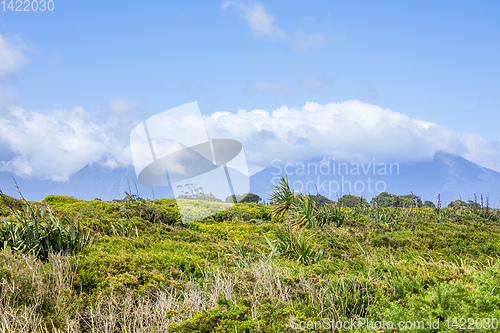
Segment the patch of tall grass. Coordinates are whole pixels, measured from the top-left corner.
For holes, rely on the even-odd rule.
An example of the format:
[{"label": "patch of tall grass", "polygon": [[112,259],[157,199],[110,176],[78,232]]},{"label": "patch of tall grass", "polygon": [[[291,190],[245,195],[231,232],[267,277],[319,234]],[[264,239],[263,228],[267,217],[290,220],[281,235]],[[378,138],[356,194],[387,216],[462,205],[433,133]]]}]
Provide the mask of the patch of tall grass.
[{"label": "patch of tall grass", "polygon": [[91,233],[76,225],[72,219],[69,219],[63,223],[56,217],[52,213],[50,207],[42,208],[44,207],[34,206],[27,202],[16,210],[8,201],[4,199],[10,209],[10,215],[1,217],[0,222],[0,247],[3,249],[11,249],[16,252],[31,254],[44,261],[46,261],[51,253],[74,254],[89,246],[92,240]]}]

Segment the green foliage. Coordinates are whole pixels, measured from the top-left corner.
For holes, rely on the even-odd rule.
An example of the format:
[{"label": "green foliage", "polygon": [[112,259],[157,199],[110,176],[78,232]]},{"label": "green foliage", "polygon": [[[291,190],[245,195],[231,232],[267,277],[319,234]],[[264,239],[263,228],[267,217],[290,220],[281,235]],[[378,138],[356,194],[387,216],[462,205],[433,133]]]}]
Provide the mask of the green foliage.
[{"label": "green foliage", "polygon": [[311,200],[309,196],[299,195],[293,207],[293,212],[294,224],[296,228],[306,227],[313,228],[318,226],[318,223],[316,213],[317,208],[313,201]]},{"label": "green foliage", "polygon": [[273,207],[271,206],[264,205],[252,203],[239,203],[231,206],[228,211],[228,219],[237,219],[245,221],[249,221],[253,219],[259,221],[257,220],[266,221],[270,221]]},{"label": "green foliage", "polygon": [[161,233],[146,234],[130,240],[126,238],[114,236],[107,236],[95,241],[92,247],[83,251],[79,254],[78,271],[75,281],[75,286],[87,292],[101,288],[107,288],[120,281],[124,274],[128,274],[138,281],[132,286],[138,290],[146,288],[163,286],[167,287],[171,284],[176,284],[172,281],[183,276],[201,277],[200,269],[206,265],[205,260],[217,258],[224,248],[224,245],[216,242],[213,237],[206,236],[183,229],[175,232],[170,226]]},{"label": "green foliage", "polygon": [[200,220],[208,216],[212,216],[225,210],[231,207],[231,204],[228,204],[220,202],[216,202],[200,200],[182,199],[177,199],[177,202],[182,203],[179,206],[179,212],[183,217],[183,223],[187,224],[187,223]]},{"label": "green foliage", "polygon": [[423,206],[421,207],[428,208],[436,208],[435,204],[431,201],[427,200],[423,203]]},{"label": "green foliage", "polygon": [[75,226],[74,221],[70,219],[68,227],[64,227],[60,221],[49,212],[48,214],[42,209],[35,208],[31,206],[24,206],[23,208],[12,212],[13,216],[6,218],[4,216],[0,222],[0,244],[4,250],[10,249],[16,252],[32,254],[44,261],[48,259],[50,253],[55,253],[74,254],[89,246],[91,239],[90,233],[79,226]]},{"label": "green foliage", "polygon": [[[397,196],[399,195],[390,194],[386,192],[383,192],[376,196],[369,202],[373,205],[380,207],[399,207],[403,208],[420,207],[424,206],[422,202],[420,197],[414,194],[403,195]],[[430,201],[426,201],[426,207],[431,208],[429,207],[434,207],[434,204]]]},{"label": "green foliage", "polygon": [[23,206],[24,203],[20,200],[16,199],[4,194],[3,194],[0,189],[0,212],[2,216],[5,216],[9,214],[8,211],[14,209],[14,210],[19,209]]},{"label": "green foliage", "polygon": [[363,206],[367,206],[369,205],[365,198],[360,197],[353,195],[344,195],[338,199],[338,205],[342,207],[348,207],[352,208],[357,206],[359,205]]},{"label": "green foliage", "polygon": [[[236,332],[247,333],[270,332],[288,332],[284,326],[289,324],[288,320],[291,316],[309,320],[320,320],[319,316],[317,317],[308,315],[308,306],[298,301],[293,306],[287,306],[276,300],[271,299],[267,299],[256,308],[252,308],[250,300],[241,297],[238,301],[230,301],[221,296],[216,307],[201,312],[179,324],[173,324],[169,327],[176,332],[198,332],[202,333],[217,332]],[[259,314],[259,321],[254,318],[256,313]]]},{"label": "green foliage", "polygon": [[270,257],[272,258],[280,256],[287,258],[294,258],[294,252],[292,246],[292,240],[289,236],[288,230],[282,227],[280,227],[275,229],[274,233],[275,239],[271,241],[266,236],[266,241],[268,244],[270,251]]},{"label": "green foliage", "polygon": [[242,195],[228,196],[225,201],[227,203],[259,203],[263,200],[258,195],[250,193],[246,193]]},{"label": "green foliage", "polygon": [[466,207],[477,210],[482,209],[483,209],[482,205],[479,203],[475,201],[469,200],[466,202],[465,202],[461,200],[456,200],[451,202],[450,202],[448,206],[449,208]]},{"label": "green foliage", "polygon": [[397,206],[402,207],[403,207],[412,208],[410,207],[418,208],[422,207],[422,202],[420,197],[414,194],[410,194],[406,195],[398,196],[399,205]]},{"label": "green foliage", "polygon": [[281,178],[280,182],[275,186],[270,198],[270,200],[274,205],[272,212],[273,217],[278,220],[286,220],[288,224],[291,234],[292,226],[296,229],[299,229],[303,227],[313,228],[317,226],[318,222],[316,212],[318,209],[316,202],[310,198],[311,196],[295,193],[293,189],[290,189],[287,178]]},{"label": "green foliage", "polygon": [[[469,274],[467,279],[459,279],[446,282],[437,282],[424,289],[419,289],[404,295],[399,299],[391,301],[382,301],[379,307],[374,307],[370,310],[372,315],[396,322],[409,320],[411,321],[422,320],[426,322],[439,320],[442,328],[460,329],[457,325],[455,318],[483,318],[482,322],[486,323],[485,318],[497,318],[500,314],[500,292],[496,291],[499,279],[499,266],[498,261],[494,265],[485,267],[479,270],[475,270]],[[435,332],[428,326],[420,331],[425,332]],[[467,324],[461,328],[467,328]]]},{"label": "green foliage", "polygon": [[396,204],[397,195],[391,194],[387,192],[383,192],[378,195],[372,198],[370,202],[371,205],[381,207],[396,207],[395,202]]},{"label": "green foliage", "polygon": [[347,218],[345,214],[340,207],[337,207],[333,205],[326,205],[317,210],[316,217],[319,226],[333,225],[339,228],[345,223]]},{"label": "green foliage", "polygon": [[246,223],[236,220],[231,220],[224,223],[214,223],[210,224],[194,221],[188,224],[188,229],[201,233],[215,236],[224,239],[242,239],[255,236],[262,236],[267,234],[273,230],[275,226],[274,224],[265,224],[259,225]]},{"label": "green foliage", "polygon": [[323,257],[323,253],[321,250],[317,253],[313,250],[312,245],[308,242],[310,238],[314,236],[314,234],[306,238],[305,234],[302,232],[296,241],[297,245],[296,246],[298,254],[297,257],[297,262],[303,264],[308,265],[315,262],[319,262]]},{"label": "green foliage", "polygon": [[[318,226],[318,220],[315,213],[316,206],[309,196],[294,193],[293,189],[290,189],[287,178],[282,177],[279,183],[275,186],[270,198],[275,205],[272,213],[275,218],[281,219],[286,215],[288,227],[288,234],[286,238],[281,228],[276,234],[276,246],[266,238],[270,248],[272,256],[277,255],[285,256],[296,259],[297,263],[305,264],[306,265],[321,260],[323,254],[321,250],[316,254],[309,242],[313,236],[306,237],[304,233],[304,228],[313,228]],[[297,229],[301,229],[298,236],[295,235],[292,225]]]},{"label": "green foliage", "polygon": [[58,206],[66,204],[72,204],[78,202],[78,200],[72,197],[61,196],[57,195],[50,195],[45,198],[41,201],[49,204],[52,206]]},{"label": "green foliage", "polygon": [[192,318],[180,324],[174,324],[169,327],[178,332],[249,332],[260,332],[259,327],[259,323],[252,319],[252,313],[249,304],[246,300],[242,300],[242,304],[237,304],[230,302],[223,298],[221,298],[215,308],[203,311]]},{"label": "green foliage", "polygon": [[314,202],[316,206],[321,207],[321,206],[334,204],[334,201],[333,201],[318,193],[314,195],[306,195],[308,196],[310,200]]},{"label": "green foliage", "polygon": [[[121,216],[129,220],[135,217],[154,223],[161,223],[169,225],[173,224],[178,221],[180,221],[180,213],[175,205],[169,205],[168,201],[162,201],[168,204],[166,206],[162,205],[161,201],[156,200],[154,201],[132,198],[125,201],[120,207],[118,211],[120,212]],[[160,201],[160,204],[156,203]]]},{"label": "green foliage", "polygon": [[287,177],[283,178],[283,176],[280,180],[280,182],[273,187],[273,191],[269,199],[274,206],[272,213],[276,218],[281,218],[288,214],[291,209],[297,198],[297,194],[295,193],[293,188],[290,188]]},{"label": "green foliage", "polygon": [[[349,320],[365,316],[371,320],[441,320],[465,317],[475,318],[500,317],[500,214],[498,210],[468,204],[439,209],[402,205],[391,207],[359,205],[344,207],[315,201],[312,197],[294,193],[285,177],[274,193],[274,207],[252,203],[230,204],[183,199],[192,204],[184,211],[192,220],[184,227],[178,224],[180,215],[174,199],[145,200],[130,195],[123,202],[85,201],[51,195],[43,201],[52,207],[52,213],[36,202],[31,209],[21,205],[12,211],[8,206],[1,220],[1,235],[22,235],[32,255],[21,255],[17,245],[0,252],[0,320],[3,324],[22,309],[28,309],[34,324],[26,326],[29,331],[100,331],[92,324],[104,319],[110,331],[133,331],[139,329],[150,332],[172,331],[183,332],[271,332],[291,331],[288,320],[293,316],[303,321],[320,319]],[[72,226],[76,237],[79,226],[82,233],[94,238],[92,244],[81,249],[60,251],[73,256],[54,256],[55,246],[42,254],[36,239],[55,239],[58,232],[71,240]],[[11,331],[21,331],[19,327],[8,324]],[[158,317],[148,317],[158,309]],[[130,317],[131,327],[123,324]]]}]

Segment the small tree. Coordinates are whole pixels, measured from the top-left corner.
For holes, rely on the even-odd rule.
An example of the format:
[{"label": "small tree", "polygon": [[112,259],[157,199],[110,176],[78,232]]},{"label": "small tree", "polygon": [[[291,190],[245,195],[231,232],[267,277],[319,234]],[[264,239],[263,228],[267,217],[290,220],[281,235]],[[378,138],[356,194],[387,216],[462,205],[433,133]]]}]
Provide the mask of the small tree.
[{"label": "small tree", "polygon": [[426,208],[436,208],[435,204],[431,201],[427,200],[423,203],[423,207]]},{"label": "small tree", "polygon": [[344,195],[338,199],[338,203],[340,206],[353,208],[357,206],[358,205],[362,205],[367,206],[369,205],[365,198],[352,195]]},{"label": "small tree", "polygon": [[450,202],[448,206],[449,208],[458,207],[467,207],[468,205],[467,203],[461,200],[456,200],[451,202]]},{"label": "small tree", "polygon": [[413,207],[422,207],[422,202],[420,197],[414,194],[410,194],[406,195],[403,195],[398,197],[400,206],[398,207],[408,207],[406,208]]},{"label": "small tree", "polygon": [[250,193],[246,193],[242,195],[228,196],[225,201],[227,203],[232,203],[236,202],[241,203],[259,203],[263,200],[256,194]]},{"label": "small tree", "polygon": [[373,198],[370,202],[372,205],[376,205],[380,207],[394,207],[397,200],[397,195],[391,194],[387,192],[382,192],[377,196]]},{"label": "small tree", "polygon": [[333,204],[334,202],[326,197],[318,193],[315,195],[307,195],[311,201],[312,201],[318,206],[323,206]]}]

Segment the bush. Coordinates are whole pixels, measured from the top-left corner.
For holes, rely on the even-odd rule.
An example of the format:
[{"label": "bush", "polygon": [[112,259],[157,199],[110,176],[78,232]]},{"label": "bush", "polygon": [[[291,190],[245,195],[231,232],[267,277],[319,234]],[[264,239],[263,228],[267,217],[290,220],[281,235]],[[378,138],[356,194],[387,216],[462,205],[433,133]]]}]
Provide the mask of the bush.
[{"label": "bush", "polygon": [[[371,207],[359,204],[350,209],[315,203],[311,197],[297,195],[290,191],[290,196],[276,197],[278,205],[273,207],[250,203],[232,205],[191,201],[188,214],[193,220],[183,228],[169,220],[169,214],[178,212],[175,200],[161,199],[150,201],[132,197],[123,202],[85,201],[51,195],[43,204],[33,203],[31,208],[6,208],[7,213],[0,221],[8,234],[18,235],[31,240],[26,244],[37,244],[36,239],[45,239],[46,226],[70,237],[72,223],[92,233],[95,239],[92,245],[71,256],[49,254],[36,257],[37,250],[13,253],[13,248],[0,252],[0,322],[5,331],[131,331],[139,329],[147,332],[188,331],[272,332],[294,330],[289,327],[291,316],[305,322],[325,319],[349,320],[361,317],[371,320],[443,320],[459,317],[483,318],[499,316],[500,230],[498,210],[469,207],[433,208]],[[51,215],[44,205],[50,203],[54,210]],[[202,219],[198,218],[212,212],[216,214]],[[279,209],[282,214],[272,216]]]},{"label": "bush", "polygon": [[68,223],[70,227],[65,227],[60,223],[59,219],[55,217],[49,211],[48,215],[43,209],[36,209],[30,206],[26,206],[21,209],[12,212],[13,216],[6,218],[4,216],[0,222],[0,243],[4,249],[11,249],[16,252],[32,254],[45,261],[48,259],[50,253],[74,254],[89,246],[91,242],[91,236],[89,232],[74,224],[73,219]]}]

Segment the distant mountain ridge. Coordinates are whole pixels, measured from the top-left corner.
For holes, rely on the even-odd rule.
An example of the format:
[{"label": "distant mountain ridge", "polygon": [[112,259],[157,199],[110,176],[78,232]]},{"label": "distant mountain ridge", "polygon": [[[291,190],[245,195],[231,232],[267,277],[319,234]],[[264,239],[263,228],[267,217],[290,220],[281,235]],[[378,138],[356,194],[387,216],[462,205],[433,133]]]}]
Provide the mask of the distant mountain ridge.
[{"label": "distant mountain ridge", "polygon": [[[480,166],[461,157],[443,153],[437,153],[432,160],[413,163],[371,163],[359,164],[322,158],[296,163],[274,162],[268,167],[250,177],[251,192],[259,195],[262,199],[267,200],[272,190],[273,181],[286,174],[295,188],[305,193],[320,194],[334,200],[344,194],[352,194],[364,197],[369,200],[383,191],[400,195],[413,193],[425,200],[436,202],[439,193],[443,204],[459,199],[473,201],[475,193],[479,201],[482,193],[484,204],[488,198],[490,207],[500,207],[500,173]],[[94,164],[83,168],[70,177],[68,182],[56,182],[16,178],[22,192],[27,199],[39,201],[49,194],[72,196],[78,199],[89,200],[96,198],[104,200],[122,199],[125,191],[147,198],[174,197],[171,187],[152,187],[139,184],[133,166],[112,168]],[[11,175],[7,173],[0,173],[0,187],[4,193],[15,197],[19,196],[13,182]]]},{"label": "distant mountain ridge", "polygon": [[[133,166],[113,168],[108,167],[97,164],[93,164],[83,168],[71,176],[69,180],[65,182],[61,182],[33,180],[16,177],[16,180],[24,197],[29,200],[39,201],[51,194],[59,195],[70,196],[83,200],[92,200],[98,198],[102,200],[106,200],[123,199],[125,192],[136,194],[145,198],[150,198],[173,197],[173,193],[169,187],[154,187],[142,185],[138,182]],[[0,187],[4,193],[15,197],[19,197],[11,175],[6,173],[0,173]]]},{"label": "distant mountain ridge", "polygon": [[[318,193],[334,200],[344,194],[351,194],[364,197],[369,200],[383,191],[400,195],[413,193],[419,196],[424,200],[429,200],[436,203],[439,195],[443,204],[459,199],[466,201],[470,199],[474,200],[475,193],[479,201],[482,193],[484,203],[488,197],[490,207],[500,206],[500,173],[480,166],[461,157],[444,153],[437,153],[432,160],[407,164],[401,163],[379,163],[385,165],[385,169],[378,167],[376,162],[363,164],[351,163],[340,161],[327,161],[319,159],[296,163],[289,163],[285,173],[285,163],[269,167],[251,176],[251,192],[257,194],[263,198],[268,198],[271,191],[273,180],[287,174],[290,182],[297,190],[314,194]],[[324,163],[330,163],[330,168],[341,172],[326,174],[317,168],[318,172],[309,172],[311,168],[304,173],[301,166],[315,164],[320,165]],[[334,162],[337,166],[331,166]]]}]

